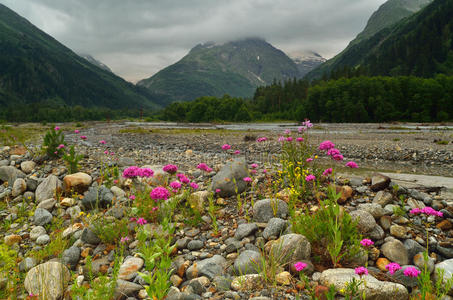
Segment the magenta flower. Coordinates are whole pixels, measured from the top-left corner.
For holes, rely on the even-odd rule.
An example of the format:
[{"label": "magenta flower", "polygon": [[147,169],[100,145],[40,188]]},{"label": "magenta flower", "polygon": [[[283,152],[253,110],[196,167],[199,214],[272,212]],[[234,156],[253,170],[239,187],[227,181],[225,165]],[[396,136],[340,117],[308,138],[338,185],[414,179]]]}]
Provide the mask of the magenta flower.
[{"label": "magenta flower", "polygon": [[104,140],[100,140],[99,143],[102,144],[106,144],[106,141]]},{"label": "magenta flower", "polygon": [[293,137],[288,137],[287,136],[286,141],[291,142],[293,141]]},{"label": "magenta flower", "polygon": [[240,150],[235,150],[234,153],[235,155],[239,155],[240,154]]},{"label": "magenta flower", "polygon": [[267,137],[261,137],[257,139],[257,142],[264,142],[268,140]]},{"label": "magenta flower", "polygon": [[152,169],[148,168],[141,168],[139,172],[139,176],[141,177],[145,177],[150,178],[148,177],[153,177],[154,173],[154,171]]},{"label": "magenta flower", "polygon": [[217,189],[216,188],[215,193],[220,193],[221,191],[221,189]]},{"label": "magenta flower", "polygon": [[87,138],[88,137],[83,135],[79,137],[83,140],[86,140]]},{"label": "magenta flower", "polygon": [[179,181],[184,184],[188,184],[190,183],[190,179],[184,175],[183,175],[179,177],[178,176]]},{"label": "magenta flower", "polygon": [[297,262],[293,265],[296,270],[296,271],[300,272],[301,271],[308,266],[306,265],[308,264],[298,261],[300,262]]},{"label": "magenta flower", "polygon": [[156,207],[152,207],[152,212],[154,212],[158,210],[158,209],[157,205]]},{"label": "magenta flower", "polygon": [[341,151],[335,148],[332,148],[328,150],[327,153],[328,156],[333,156],[338,154],[342,154],[339,152]]},{"label": "magenta flower", "polygon": [[328,140],[321,142],[319,148],[319,150],[327,150],[331,149],[335,147],[335,144]]},{"label": "magenta flower", "polygon": [[181,187],[182,186],[180,182],[176,181],[174,181],[170,183],[169,186],[175,191],[179,190]]},{"label": "magenta flower", "polygon": [[115,153],[114,152],[110,152],[110,154],[112,157]]},{"label": "magenta flower", "polygon": [[419,208],[415,208],[411,210],[410,209],[410,214],[415,214],[413,215],[422,214],[431,215],[441,217],[443,217],[443,213],[434,209],[430,207],[425,207],[421,209]]},{"label": "magenta flower", "polygon": [[166,188],[162,187],[155,187],[150,193],[150,195],[151,199],[156,200],[167,200],[169,196],[170,198],[170,193]]},{"label": "magenta flower", "polygon": [[403,272],[406,277],[418,277],[418,275],[422,272],[414,267],[408,267],[403,271],[405,272]]},{"label": "magenta flower", "polygon": [[135,200],[136,198],[136,196],[134,195],[130,195],[129,198],[131,200]]},{"label": "magenta flower", "polygon": [[278,139],[278,142],[284,142],[286,140],[284,136],[280,136]]},{"label": "magenta flower", "polygon": [[359,267],[355,268],[355,273],[360,276],[364,275],[368,275],[368,271],[365,267],[361,266],[363,267]]},{"label": "magenta flower", "polygon": [[297,137],[296,140],[298,142],[303,142],[304,140],[305,139],[301,137]]},{"label": "magenta flower", "polygon": [[190,187],[194,189],[195,190],[199,188],[199,185],[197,183],[193,182],[191,182],[190,185]]},{"label": "magenta flower", "polygon": [[64,144],[61,144],[56,148],[59,149],[65,148],[65,145]]},{"label": "magenta flower", "polygon": [[344,159],[343,155],[339,154],[335,155],[333,155],[332,158],[333,159],[337,161],[342,161]]},{"label": "magenta flower", "polygon": [[351,161],[347,163],[346,164],[345,166],[352,168],[358,168],[358,167],[357,163],[356,163],[352,161]]},{"label": "magenta flower", "polygon": [[391,263],[385,266],[387,267],[385,267],[389,272],[392,275],[397,271],[401,269],[401,266],[397,263]]},{"label": "magenta flower", "polygon": [[131,217],[129,221],[132,222],[136,221],[136,218],[135,217]]},{"label": "magenta flower", "polygon": [[130,240],[129,237],[125,236],[127,237],[122,237],[120,241],[120,242],[124,244],[125,243]]},{"label": "magenta flower", "polygon": [[244,177],[243,180],[245,182],[250,182],[253,180],[249,177]]},{"label": "magenta flower", "polygon": [[328,168],[324,170],[322,174],[325,176],[329,176],[327,175],[332,174],[333,170],[332,168]]},{"label": "magenta flower", "polygon": [[307,157],[306,162],[310,162],[313,161],[313,158],[308,158]]},{"label": "magenta flower", "polygon": [[231,149],[231,145],[228,144],[224,144],[222,147],[223,150],[227,150]]},{"label": "magenta flower", "polygon": [[250,170],[251,175],[252,174],[256,174],[257,172],[257,170],[253,169],[254,170]]},{"label": "magenta flower", "polygon": [[106,150],[105,149],[104,154],[108,155],[110,153],[108,152],[110,151]]},{"label": "magenta flower", "polygon": [[264,168],[262,172],[264,173],[267,173],[267,170],[265,169]]},{"label": "magenta flower", "polygon": [[197,168],[204,171],[208,172],[208,173],[212,171],[213,169],[209,167],[206,163],[202,163],[198,164]]},{"label": "magenta flower", "polygon": [[147,220],[143,218],[139,218],[136,222],[137,224],[142,225],[147,224]]},{"label": "magenta flower", "polygon": [[307,127],[303,126],[299,126],[301,127],[298,127],[298,132],[301,133],[306,130],[307,130]]},{"label": "magenta flower", "polygon": [[317,178],[312,174],[308,175],[305,177],[305,180],[308,182],[313,181]]},{"label": "magenta flower", "polygon": [[75,135],[76,134],[80,133],[80,131],[76,129],[77,130],[74,130]]},{"label": "magenta flower", "polygon": [[365,247],[368,247],[373,245],[375,243],[372,240],[368,239],[362,239],[360,242],[361,245]]},{"label": "magenta flower", "polygon": [[291,134],[291,130],[287,129],[284,131],[285,136],[286,135],[287,135]]},{"label": "magenta flower", "polygon": [[122,176],[125,178],[134,178],[140,175],[141,173],[141,169],[139,167],[135,166],[131,166],[131,167],[126,168],[123,172]]},{"label": "magenta flower", "polygon": [[61,128],[57,126],[53,129],[56,131],[59,131],[60,129]]},{"label": "magenta flower", "polygon": [[309,121],[311,120],[306,119],[305,122],[302,123],[302,125],[308,128],[314,127],[313,126],[313,124]]},{"label": "magenta flower", "polygon": [[177,166],[172,164],[168,164],[163,167],[163,171],[164,171],[171,174],[175,174],[177,172],[178,168]]},{"label": "magenta flower", "polygon": [[54,154],[57,155],[58,153],[58,151],[55,151]]},{"label": "magenta flower", "polygon": [[249,166],[253,169],[254,169],[258,168],[258,164],[254,163]]}]

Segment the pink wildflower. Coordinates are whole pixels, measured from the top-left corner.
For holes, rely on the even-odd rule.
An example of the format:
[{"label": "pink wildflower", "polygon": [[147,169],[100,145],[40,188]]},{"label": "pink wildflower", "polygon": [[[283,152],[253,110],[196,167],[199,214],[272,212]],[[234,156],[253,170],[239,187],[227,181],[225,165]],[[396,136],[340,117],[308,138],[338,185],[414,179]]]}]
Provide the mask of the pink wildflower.
[{"label": "pink wildflower", "polygon": [[362,239],[360,242],[361,245],[365,247],[368,247],[373,245],[375,243],[372,240],[368,239]]},{"label": "pink wildflower", "polygon": [[258,168],[258,164],[254,163],[249,166],[253,169],[254,169]]},{"label": "pink wildflower", "polygon": [[327,175],[332,174],[333,170],[332,168],[328,168],[324,170],[322,174],[325,176],[329,176]]},{"label": "pink wildflower", "polygon": [[212,167],[211,169],[206,163],[200,163],[199,165],[198,163],[197,169],[198,169],[202,170],[206,172],[210,172],[212,171]]},{"label": "pink wildflower", "polygon": [[221,191],[221,189],[216,189],[215,191],[216,193],[220,193]]},{"label": "pink wildflower", "polygon": [[313,181],[317,178],[312,174],[308,175],[305,177],[305,180],[308,182]]},{"label": "pink wildflower", "polygon": [[223,150],[227,150],[231,149],[231,145],[228,144],[224,144],[222,147]]},{"label": "pink wildflower", "polygon": [[141,168],[139,172],[139,176],[141,177],[145,177],[150,178],[148,177],[153,177],[154,173],[154,171],[152,169],[148,168]]},{"label": "pink wildflower", "polygon": [[253,169],[254,170],[250,170],[251,175],[252,174],[256,174],[257,172],[257,170]]},{"label": "pink wildflower", "polygon": [[65,145],[64,144],[61,144],[56,148],[59,149],[65,148]]},{"label": "pink wildflower", "polygon": [[131,200],[135,200],[136,198],[136,196],[134,195],[130,195],[129,198]]},{"label": "pink wildflower", "polygon": [[87,137],[83,135],[79,137],[83,140],[86,140],[87,138]]},{"label": "pink wildflower", "polygon": [[106,150],[105,149],[104,154],[108,155],[110,153],[108,152],[110,151]]},{"label": "pink wildflower", "polygon": [[307,127],[303,126],[299,126],[301,127],[298,127],[298,132],[301,133],[306,130],[307,130]]},{"label": "pink wildflower", "polygon": [[268,172],[267,169],[262,169],[264,170],[261,172],[266,173]]},{"label": "pink wildflower", "polygon": [[297,137],[296,140],[298,142],[303,142],[304,140],[305,139],[301,137]]},{"label": "pink wildflower", "polygon": [[291,134],[291,130],[287,129],[284,131],[285,136],[286,135],[287,135]]},{"label": "pink wildflower", "polygon": [[122,237],[120,241],[120,242],[124,244],[125,243],[130,240],[129,237],[125,236],[127,237]]},{"label": "pink wildflower", "polygon": [[359,267],[355,268],[355,273],[360,276],[364,275],[368,275],[368,270],[364,267]]},{"label": "pink wildflower", "polygon": [[286,141],[290,142],[293,141],[293,137],[288,137],[287,136]]},{"label": "pink wildflower", "polygon": [[351,161],[347,163],[346,164],[345,166],[352,168],[358,168],[357,162],[356,164],[354,161]]},{"label": "pink wildflower", "polygon": [[170,193],[166,188],[162,187],[155,187],[150,193],[150,195],[151,199],[156,200],[167,200],[170,195]]},{"label": "pink wildflower", "polygon": [[341,151],[335,148],[332,148],[327,151],[327,155],[332,156],[339,154],[342,154],[339,152]]},{"label": "pink wildflower", "polygon": [[53,153],[56,155],[59,153],[56,151]]},{"label": "pink wildflower", "polygon": [[250,182],[253,180],[249,177],[244,177],[243,180],[245,182]]},{"label": "pink wildflower", "polygon": [[177,166],[172,164],[168,164],[163,167],[163,171],[167,172],[168,173],[173,174],[177,172],[178,168]]},{"label": "pink wildflower", "polygon": [[305,122],[302,123],[302,125],[308,128],[314,127],[313,126],[313,124],[309,121],[311,120],[306,119]]},{"label": "pink wildflower", "polygon": [[257,142],[264,142],[268,140],[267,137],[261,137],[257,139]]},{"label": "pink wildflower", "polygon": [[406,277],[418,277],[418,275],[422,272],[414,267],[408,267],[406,268],[405,268],[404,272],[403,272]]},{"label": "pink wildflower", "polygon": [[327,150],[331,149],[335,147],[335,144],[328,140],[321,142],[319,148],[319,150]]},{"label": "pink wildflower", "polygon": [[177,181],[174,181],[169,184],[169,185],[172,189],[177,191],[178,190],[180,189],[182,185],[181,184],[181,183]]},{"label": "pink wildflower", "polygon": [[284,136],[280,136],[278,139],[278,142],[284,142],[286,140]]},{"label": "pink wildflower", "polygon": [[80,131],[76,129],[77,130],[74,130],[75,135],[76,134],[80,133]]},{"label": "pink wildflower", "polygon": [[190,185],[190,187],[194,189],[195,190],[199,188],[199,185],[197,183],[193,182],[191,182]]},{"label": "pink wildflower", "polygon": [[307,157],[306,162],[310,162],[313,161],[313,158],[308,158]]},{"label": "pink wildflower", "polygon": [[53,129],[56,131],[59,131],[60,129],[61,128],[57,126]]},{"label": "pink wildflower", "polygon": [[397,263],[391,263],[385,266],[387,267],[385,267],[389,272],[392,275],[397,271],[401,269],[401,266]]},{"label": "pink wildflower", "polygon": [[100,140],[99,143],[102,144],[106,144],[106,141],[104,140]]},{"label": "pink wildflower", "polygon": [[343,155],[339,154],[335,154],[337,155],[333,155],[332,158],[333,159],[337,161],[342,161],[344,159]]},{"label": "pink wildflower", "polygon": [[240,154],[240,150],[235,150],[234,153],[235,155],[239,155]]},{"label": "pink wildflower", "polygon": [[139,218],[136,222],[137,224],[142,225],[147,224],[147,220],[143,218]]},{"label": "pink wildflower", "polygon": [[158,210],[158,209],[157,205],[156,207],[152,207],[152,212],[154,212]]},{"label": "pink wildflower", "polygon": [[293,265],[296,270],[297,271],[299,272],[303,270],[303,269],[307,267],[307,264],[300,261],[298,262],[297,262]]},{"label": "pink wildflower", "polygon": [[139,176],[141,171],[139,167],[135,166],[131,166],[131,167],[126,168],[123,172],[122,176],[125,178],[134,178],[138,176]]}]

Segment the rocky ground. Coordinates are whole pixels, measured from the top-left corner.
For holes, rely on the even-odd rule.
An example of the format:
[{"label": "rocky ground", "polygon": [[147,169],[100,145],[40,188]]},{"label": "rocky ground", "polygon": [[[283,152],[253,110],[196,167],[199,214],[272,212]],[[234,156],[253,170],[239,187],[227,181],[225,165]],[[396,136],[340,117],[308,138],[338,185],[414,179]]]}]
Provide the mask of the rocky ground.
[{"label": "rocky ground", "polygon": [[[162,170],[162,165],[174,163],[200,187],[193,196],[201,211],[201,223],[189,225],[181,216],[175,220],[176,231],[173,238],[176,249],[172,255],[172,286],[166,299],[308,299],[310,289],[321,298],[327,287],[334,284],[339,300],[346,283],[355,278],[354,267],[368,265],[369,275],[363,276],[367,283],[365,291],[369,299],[406,299],[417,292],[417,280],[404,276],[404,270],[410,266],[422,269],[424,262],[422,254],[428,241],[425,233],[429,233],[429,259],[427,264],[430,271],[441,268],[451,277],[453,270],[453,200],[437,189],[414,189],[396,185],[387,177],[365,172],[350,178],[337,178],[336,184],[342,193],[341,204],[359,222],[358,227],[363,237],[375,241],[373,246],[339,268],[333,268],[318,259],[313,248],[305,237],[292,231],[287,192],[278,192],[278,200],[258,196],[258,191],[272,175],[271,163],[278,164],[279,143],[275,141],[280,133],[258,132],[178,132],[100,124],[80,130],[88,139],[83,140],[71,130],[66,131],[66,140],[77,145],[76,149],[86,157],[81,161],[81,173],[70,175],[62,160],[52,160],[19,147],[4,147],[0,149],[0,219],[3,225],[0,234],[3,244],[17,252],[18,269],[24,288],[15,290],[19,299],[30,298],[30,294],[47,299],[69,299],[74,284],[89,286],[91,282],[87,268],[87,257],[92,258],[92,273],[96,277],[112,274],[118,249],[101,241],[85,217],[95,213],[93,203],[98,202],[107,208],[97,213],[110,220],[129,219],[130,187],[123,178],[112,187],[98,186],[103,165],[118,165],[121,171],[128,166],[150,166],[157,175],[168,176]],[[387,163],[393,172],[402,165],[402,170],[423,169],[436,174],[449,174],[453,163],[452,146],[433,143],[430,133],[391,134],[379,141],[380,135],[367,133],[341,134],[314,131],[309,138],[313,144],[328,138],[335,142],[346,157],[355,159],[359,164],[373,168],[375,162]],[[144,280],[136,273],[145,270],[144,261],[138,254],[137,242],[133,233],[137,224],[129,220],[130,236],[119,271],[114,299],[147,299]],[[253,177],[253,191],[245,185],[240,187],[255,204],[248,202],[239,212],[234,189],[225,185],[224,177],[241,181],[249,172],[245,168],[253,163],[259,164],[257,175]],[[213,231],[213,221],[207,211],[208,184],[217,182],[222,191],[222,197],[216,197],[218,234]],[[258,267],[256,262],[267,261],[277,247],[286,254],[278,263],[272,278]],[[308,264],[304,271],[309,280],[309,286],[302,286],[292,264],[300,260]],[[443,217],[411,215],[408,210],[429,206],[443,213]],[[384,269],[389,262],[398,262],[403,268],[392,276]],[[202,161],[215,169],[209,174],[195,168]],[[0,290],[8,286],[8,276],[0,276]],[[228,153],[220,150],[224,142],[234,146]],[[398,213],[401,195],[405,198],[403,214]],[[265,143],[254,142],[261,135],[273,140]],[[149,222],[146,226],[150,232],[160,229]],[[314,200],[307,205],[313,211],[319,208]],[[32,255],[41,250],[48,250],[48,255]],[[76,188],[81,198],[67,191]],[[48,249],[59,245],[65,249]],[[104,155],[105,149],[115,155]],[[106,140],[106,145],[99,144],[99,140]],[[121,205],[108,208],[113,202]],[[263,174],[264,166],[271,172]],[[278,201],[278,210],[273,205],[274,201]],[[403,163],[395,167],[394,160]],[[238,149],[242,154],[231,154]]]}]

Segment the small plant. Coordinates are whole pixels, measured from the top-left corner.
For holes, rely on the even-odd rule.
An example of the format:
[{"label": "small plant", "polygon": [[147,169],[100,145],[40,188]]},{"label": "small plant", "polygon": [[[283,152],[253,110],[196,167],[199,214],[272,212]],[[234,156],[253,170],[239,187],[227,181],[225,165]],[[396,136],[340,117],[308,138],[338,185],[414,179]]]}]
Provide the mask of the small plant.
[{"label": "small plant", "polygon": [[393,209],[393,213],[398,216],[404,216],[406,215],[405,202],[406,201],[403,195],[402,195],[398,198],[400,198],[400,202],[398,206],[394,206]]},{"label": "small plant", "polygon": [[64,147],[66,146],[65,137],[63,133],[60,129],[59,127],[55,127],[48,130],[45,135],[43,141],[42,147],[45,151],[48,156],[54,158],[62,157],[61,156],[64,152]]},{"label": "small plant", "polygon": [[216,236],[218,235],[218,227],[216,215],[216,207],[214,201],[214,193],[212,192],[210,192],[208,196],[209,205],[208,210],[209,215],[211,219],[212,223],[213,234]]},{"label": "small plant", "polygon": [[79,166],[79,161],[84,157],[82,154],[78,154],[75,152],[75,148],[72,144],[69,151],[63,154],[63,159],[67,165],[69,174],[72,174],[78,172]]},{"label": "small plant", "polygon": [[[5,287],[0,287],[0,298],[5,299],[16,299],[15,295],[20,291],[19,287],[21,279],[20,274],[18,267],[18,260],[17,251],[9,249],[9,247],[3,244],[0,244],[0,278],[5,278],[7,279]],[[12,296],[12,298],[7,298],[10,297]]]},{"label": "small plant", "polygon": [[125,236],[129,233],[128,226],[128,222],[127,218],[123,218],[119,220],[115,218],[95,217],[91,222],[94,233],[100,238],[103,243],[108,244],[115,244],[119,242],[121,237]]}]

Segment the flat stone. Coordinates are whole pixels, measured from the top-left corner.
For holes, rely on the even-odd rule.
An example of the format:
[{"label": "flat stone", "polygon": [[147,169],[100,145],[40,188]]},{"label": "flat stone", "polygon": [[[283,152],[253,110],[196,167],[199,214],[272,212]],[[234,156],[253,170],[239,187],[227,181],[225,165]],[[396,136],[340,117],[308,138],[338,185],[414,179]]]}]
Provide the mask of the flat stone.
[{"label": "flat stone", "polygon": [[41,245],[45,245],[49,243],[50,241],[50,236],[46,234],[39,236],[36,240],[36,244]]},{"label": "flat stone", "polygon": [[61,200],[60,205],[64,207],[69,207],[73,206],[77,204],[77,201],[73,198],[65,198]]},{"label": "flat stone", "polygon": [[41,208],[45,209],[49,211],[51,211],[57,202],[55,199],[51,198],[50,198],[40,202],[37,206],[37,208]]},{"label": "flat stone", "polygon": [[373,191],[379,191],[384,189],[388,187],[391,181],[391,180],[389,177],[382,174],[377,174],[373,174],[373,175],[371,179],[371,184],[370,189]]},{"label": "flat stone", "polygon": [[[360,295],[365,292],[367,299],[379,300],[398,299],[408,299],[408,290],[403,285],[391,282],[381,281],[370,275],[363,275],[362,278],[366,283],[366,285],[360,284],[358,290]],[[329,269],[322,272],[320,279],[320,283],[325,286],[334,285],[337,292],[343,295],[347,284],[352,281],[353,278],[360,280],[359,275],[356,275],[354,269],[339,268],[335,269]]]},{"label": "flat stone", "polygon": [[258,230],[258,227],[256,223],[244,223],[246,224],[241,224],[237,227],[234,238],[235,237],[238,240],[240,240],[252,234]]},{"label": "flat stone", "polygon": [[16,197],[24,193],[25,192],[27,187],[26,182],[23,178],[17,178],[14,183],[12,189],[12,196],[15,197]]},{"label": "flat stone", "polygon": [[135,294],[142,289],[143,289],[143,286],[139,284],[120,279],[119,280],[118,278],[117,283],[115,290],[114,299],[122,299],[122,297],[127,296],[133,295]]},{"label": "flat stone", "polygon": [[39,203],[44,200],[46,200],[50,198],[54,198],[55,194],[56,196],[57,191],[61,191],[62,187],[62,184],[60,180],[54,175],[49,175],[44,181],[39,184],[36,190],[35,194],[36,202]]},{"label": "flat stone", "polygon": [[121,279],[125,280],[129,280],[135,277],[137,272],[140,271],[144,264],[144,260],[141,258],[137,257],[133,257],[128,259],[121,265],[119,272],[118,278]]},{"label": "flat stone", "polygon": [[390,193],[386,191],[379,191],[375,196],[373,200],[373,203],[381,205],[383,207],[384,207],[388,204],[391,204],[393,201],[393,195]]},{"label": "flat stone", "polygon": [[390,261],[386,258],[378,258],[376,262],[376,266],[379,267],[377,268],[383,272],[388,272],[388,270],[386,268],[387,265],[391,263],[391,261]]},{"label": "flat stone", "polygon": [[33,170],[35,168],[36,164],[34,161],[25,161],[20,164],[21,168],[22,171],[26,174],[30,174]]},{"label": "flat stone", "polygon": [[298,234],[288,234],[280,236],[280,238],[272,243],[271,249],[273,257],[281,263],[283,264],[290,263],[303,260],[309,260],[311,253],[311,244],[305,236]]},{"label": "flat stone", "polygon": [[427,269],[431,274],[434,270],[435,266],[435,259],[431,257],[429,257],[429,255],[427,260],[424,259],[424,254],[425,253],[421,252],[417,254],[413,257],[413,259],[414,265],[420,269],[420,270],[424,270],[426,263]]},{"label": "flat stone", "polygon": [[253,217],[256,222],[267,223],[271,219],[275,217],[283,219],[287,217],[289,212],[287,203],[282,200],[276,199],[264,199],[256,202],[253,207]]},{"label": "flat stone", "polygon": [[214,255],[213,257],[209,258],[196,262],[189,267],[186,271],[186,278],[191,279],[201,276],[205,276],[212,280],[216,276],[223,274],[226,267],[227,261],[222,256],[218,255]]},{"label": "flat stone", "polygon": [[390,234],[397,238],[404,239],[410,237],[408,233],[409,230],[406,227],[398,225],[392,225],[390,228]]},{"label": "flat stone", "polygon": [[45,234],[47,233],[44,227],[40,226],[35,226],[30,232],[30,239],[34,241],[40,236]]},{"label": "flat stone", "polygon": [[187,248],[192,251],[198,250],[202,248],[203,248],[204,244],[202,241],[198,240],[193,240],[191,241],[187,244]]},{"label": "flat stone", "polygon": [[364,203],[358,205],[358,209],[361,210],[367,211],[369,213],[376,219],[381,217],[385,215],[386,212],[385,211],[382,206],[376,203]]},{"label": "flat stone", "polygon": [[95,186],[91,186],[88,190],[89,191],[85,192],[82,201],[83,206],[88,209],[93,209],[97,207],[97,206],[101,208],[105,208],[108,206],[112,205],[114,195],[113,194],[107,187],[103,186],[99,187]]},{"label": "flat stone", "polygon": [[290,285],[292,277],[290,273],[286,271],[285,271],[276,275],[275,279],[278,284],[283,285]]},{"label": "flat stone", "polygon": [[24,283],[25,288],[28,293],[37,294],[44,299],[56,300],[61,298],[70,280],[70,273],[66,266],[58,262],[53,261],[41,264],[31,269],[27,274]]},{"label": "flat stone", "polygon": [[35,210],[34,217],[34,224],[40,226],[46,225],[47,224],[51,222],[53,217],[48,211],[42,208],[38,208]]},{"label": "flat stone", "polygon": [[265,284],[264,278],[259,274],[247,274],[241,276],[235,277],[231,283],[231,287],[233,290],[240,291],[248,291],[259,290],[263,289],[263,288]]},{"label": "flat stone", "polygon": [[384,256],[390,260],[390,261],[395,262],[401,265],[407,265],[409,261],[408,256],[408,252],[402,242],[396,239],[391,239],[393,240],[388,241],[381,246],[381,250]]},{"label": "flat stone", "polygon": [[78,172],[73,174],[67,175],[63,178],[64,188],[67,193],[71,192],[72,191],[76,192],[81,193],[85,192],[91,184],[92,182],[92,178],[91,176],[87,174],[82,172]]},{"label": "flat stone", "polygon": [[73,246],[64,251],[62,255],[62,258],[65,264],[67,264],[72,268],[74,268],[77,264],[79,260],[81,252],[80,248]]},{"label": "flat stone", "polygon": [[403,244],[404,244],[405,248],[407,249],[409,262],[411,262],[416,254],[425,250],[425,248],[416,241],[412,239],[406,239]]}]

